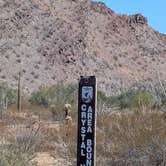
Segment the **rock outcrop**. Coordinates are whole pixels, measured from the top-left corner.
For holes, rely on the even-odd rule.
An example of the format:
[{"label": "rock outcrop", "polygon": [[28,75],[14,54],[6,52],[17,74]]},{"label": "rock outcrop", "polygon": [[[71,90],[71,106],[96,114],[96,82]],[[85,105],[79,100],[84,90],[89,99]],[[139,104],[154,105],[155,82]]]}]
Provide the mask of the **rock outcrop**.
[{"label": "rock outcrop", "polygon": [[145,17],[141,14],[133,14],[135,15],[130,15],[128,18],[128,23],[131,24],[147,24],[148,22],[146,17]]}]

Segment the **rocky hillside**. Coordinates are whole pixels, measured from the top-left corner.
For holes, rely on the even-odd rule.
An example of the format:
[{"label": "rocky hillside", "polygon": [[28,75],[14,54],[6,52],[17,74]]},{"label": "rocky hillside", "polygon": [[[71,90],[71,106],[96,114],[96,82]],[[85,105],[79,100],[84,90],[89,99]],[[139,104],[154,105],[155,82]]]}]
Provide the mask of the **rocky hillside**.
[{"label": "rocky hillside", "polygon": [[131,16],[119,15],[107,7],[102,3],[88,1],[70,0],[0,0],[0,81],[7,81],[12,85],[16,85],[18,77],[18,72],[22,71],[23,86],[25,91],[32,91],[43,85],[50,85],[62,82],[67,83],[76,81],[80,75],[96,75],[98,79],[99,87],[108,92],[116,91],[120,88],[129,87],[140,82],[150,82],[157,83],[157,81],[166,79],[166,35],[158,33],[148,25],[148,20],[140,14],[136,14]]}]

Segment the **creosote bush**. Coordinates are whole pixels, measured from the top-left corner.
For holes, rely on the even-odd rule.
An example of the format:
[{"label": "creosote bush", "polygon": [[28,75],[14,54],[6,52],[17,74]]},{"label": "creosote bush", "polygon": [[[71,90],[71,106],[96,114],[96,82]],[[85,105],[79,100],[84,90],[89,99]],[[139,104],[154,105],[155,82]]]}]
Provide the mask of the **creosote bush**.
[{"label": "creosote bush", "polygon": [[165,143],[166,137],[166,121],[164,113],[157,110],[150,111],[148,108],[145,112],[140,109],[131,109],[127,112],[114,112],[109,115],[104,115],[102,118],[98,119],[100,125],[97,129],[97,145],[98,159],[101,164],[98,165],[105,165],[106,161],[108,161],[109,165],[117,165],[121,166],[126,165],[143,165],[147,166],[152,165],[161,165],[161,166],[166,164],[166,141]]},{"label": "creosote bush", "polygon": [[31,161],[33,157],[33,153],[29,150],[30,151],[23,151],[19,146],[15,145],[11,145],[8,147],[1,147],[2,149],[0,151],[0,166],[36,166],[36,164],[32,162],[29,161]]},{"label": "creosote bush", "polygon": [[117,107],[120,109],[133,108],[139,108],[146,107],[151,108],[155,103],[155,96],[151,92],[145,91],[140,91],[129,90],[129,91],[119,93],[121,94],[110,96],[106,96],[104,92],[100,91],[98,91],[98,105],[106,104],[104,105],[109,108],[112,107],[112,108]]},{"label": "creosote bush", "polygon": [[70,85],[66,86],[62,84],[58,84],[50,87],[44,87],[40,89],[36,92],[32,93],[30,100],[31,103],[42,105],[46,107],[51,107],[55,106],[57,108],[63,108],[64,104],[69,103],[73,105],[76,104],[77,100],[77,86],[75,85]]},{"label": "creosote bush", "polygon": [[[51,110],[53,114],[57,114],[57,112],[62,110],[65,104],[68,103],[72,105],[72,109],[77,110],[77,103],[78,87],[75,85],[70,85],[66,86],[62,84],[58,84],[50,87],[44,87],[33,93],[32,94],[30,98],[30,102],[34,104],[43,105],[43,106],[51,108]],[[97,99],[98,109],[102,104],[103,106],[103,103],[106,108],[114,108],[114,107],[119,109],[134,108],[151,108],[156,104],[157,94],[147,91],[143,91],[127,90],[129,91],[122,92],[119,94],[110,96],[106,96],[104,92],[100,91],[98,91],[97,95]],[[162,97],[161,102],[164,103],[165,99],[162,94]],[[161,98],[161,93],[160,96]]]},{"label": "creosote bush", "polygon": [[145,91],[126,91],[128,92],[124,92],[116,96],[112,96],[110,100],[110,104],[118,106],[120,109],[131,108],[147,107],[149,108],[153,106],[155,102],[155,98],[153,94],[151,92]]},{"label": "creosote bush", "polygon": [[136,93],[133,97],[133,105],[136,107],[146,107],[150,108],[154,105],[155,101],[155,98],[153,94],[147,91],[139,91],[141,92],[136,92]]},{"label": "creosote bush", "polygon": [[0,102],[4,102],[2,101],[7,100],[7,102],[8,106],[12,104],[16,103],[17,97],[17,91],[14,89],[8,86],[7,83],[0,83]]}]

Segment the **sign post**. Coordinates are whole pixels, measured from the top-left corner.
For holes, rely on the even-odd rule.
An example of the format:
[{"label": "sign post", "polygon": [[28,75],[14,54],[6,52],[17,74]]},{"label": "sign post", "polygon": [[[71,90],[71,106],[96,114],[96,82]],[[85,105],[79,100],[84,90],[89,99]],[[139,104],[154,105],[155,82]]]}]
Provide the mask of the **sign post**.
[{"label": "sign post", "polygon": [[96,88],[96,80],[95,76],[83,77],[81,76],[79,83],[78,105],[78,126],[77,145],[77,166],[95,166],[96,148]]}]

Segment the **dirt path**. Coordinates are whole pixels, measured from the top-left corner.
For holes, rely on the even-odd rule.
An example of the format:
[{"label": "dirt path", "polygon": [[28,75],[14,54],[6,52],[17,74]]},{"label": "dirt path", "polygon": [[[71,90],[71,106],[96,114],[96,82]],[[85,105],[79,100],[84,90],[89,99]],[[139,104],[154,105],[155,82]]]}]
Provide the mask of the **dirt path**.
[{"label": "dirt path", "polygon": [[68,166],[71,164],[64,159],[60,158],[55,158],[51,156],[48,152],[38,152],[37,154],[36,152],[36,157],[32,160],[35,161],[37,164],[37,166]]}]

